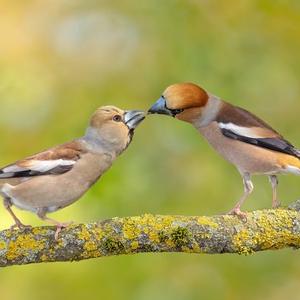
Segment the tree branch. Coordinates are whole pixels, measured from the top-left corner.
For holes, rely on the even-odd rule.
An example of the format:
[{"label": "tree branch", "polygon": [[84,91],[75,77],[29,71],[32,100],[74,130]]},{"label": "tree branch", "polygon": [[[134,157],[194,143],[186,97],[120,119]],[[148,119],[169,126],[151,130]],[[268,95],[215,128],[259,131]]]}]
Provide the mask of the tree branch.
[{"label": "tree branch", "polygon": [[223,215],[210,217],[166,216],[146,214],[138,217],[115,218],[94,223],[73,225],[61,232],[58,241],[54,237],[55,229],[51,227],[38,227],[20,230],[5,230],[0,233],[0,267],[46,262],[75,261],[106,256],[147,252],[176,252],[217,254],[224,253],[250,254],[257,251],[272,250],[290,247],[295,248],[300,248],[300,200],[286,208],[257,211],[247,213],[247,220],[242,220],[236,216]]}]

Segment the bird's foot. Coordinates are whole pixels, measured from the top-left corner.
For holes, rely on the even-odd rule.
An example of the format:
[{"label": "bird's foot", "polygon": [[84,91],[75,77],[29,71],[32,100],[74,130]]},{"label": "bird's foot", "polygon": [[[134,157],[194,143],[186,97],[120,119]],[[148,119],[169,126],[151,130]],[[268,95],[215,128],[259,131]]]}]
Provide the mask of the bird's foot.
[{"label": "bird's foot", "polygon": [[59,237],[59,234],[62,230],[63,229],[68,227],[69,226],[73,224],[72,220],[71,222],[57,223],[56,225],[55,240],[57,241]]},{"label": "bird's foot", "polygon": [[9,228],[12,230],[13,230],[17,228],[20,229],[32,228],[32,226],[30,225],[26,225],[22,223],[22,222],[18,220],[19,221],[15,221],[17,222]]},{"label": "bird's foot", "polygon": [[280,207],[281,206],[281,202],[278,200],[273,200],[272,203],[272,208],[275,209]]},{"label": "bird's foot", "polygon": [[247,214],[239,209],[241,208],[239,207],[234,207],[233,209],[228,212],[228,214],[233,215],[235,215],[242,219],[243,221],[247,221]]}]

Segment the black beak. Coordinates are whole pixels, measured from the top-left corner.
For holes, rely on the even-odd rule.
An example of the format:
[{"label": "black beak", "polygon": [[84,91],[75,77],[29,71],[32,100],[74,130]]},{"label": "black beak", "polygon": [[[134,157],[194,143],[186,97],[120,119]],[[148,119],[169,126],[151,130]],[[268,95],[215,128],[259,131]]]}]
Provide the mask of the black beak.
[{"label": "black beak", "polygon": [[155,103],[148,111],[149,114],[163,114],[171,116],[174,116],[171,110],[167,108],[166,103],[166,101],[164,97],[163,96],[159,98]]},{"label": "black beak", "polygon": [[145,118],[145,113],[144,111],[134,110],[129,110],[131,111],[126,111],[124,117],[124,121],[127,126],[130,130],[134,130]]}]

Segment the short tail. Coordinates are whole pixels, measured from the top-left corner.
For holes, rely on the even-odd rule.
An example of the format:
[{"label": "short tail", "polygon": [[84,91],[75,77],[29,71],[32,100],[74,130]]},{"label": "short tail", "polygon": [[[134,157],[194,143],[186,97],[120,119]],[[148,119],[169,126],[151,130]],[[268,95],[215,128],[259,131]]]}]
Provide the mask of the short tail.
[{"label": "short tail", "polygon": [[13,187],[13,186],[7,183],[5,183],[1,186],[0,187],[0,193],[3,197],[7,198],[5,197],[10,197],[10,192]]},{"label": "short tail", "polygon": [[300,159],[300,150],[296,148],[293,148],[293,152],[295,156],[299,159]]},{"label": "short tail", "polygon": [[288,165],[285,167],[285,172],[292,173],[296,175],[300,175],[300,168],[294,166]]},{"label": "short tail", "polygon": [[296,175],[300,175],[300,152],[299,150],[294,148],[295,154],[294,156],[285,154],[279,158],[279,163],[281,166],[283,172],[286,173],[291,173]]}]

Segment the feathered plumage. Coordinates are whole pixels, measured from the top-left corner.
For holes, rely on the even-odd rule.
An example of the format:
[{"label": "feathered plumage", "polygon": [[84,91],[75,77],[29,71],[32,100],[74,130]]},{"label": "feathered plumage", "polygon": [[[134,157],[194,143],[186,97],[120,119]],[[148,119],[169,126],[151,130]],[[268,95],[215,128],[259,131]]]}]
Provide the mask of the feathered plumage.
[{"label": "feathered plumage", "polygon": [[41,218],[55,224],[58,228],[56,237],[61,228],[67,225],[48,218],[45,214],[58,210],[71,204],[82,196],[100,177],[112,164],[116,157],[124,151],[131,141],[134,130],[140,122],[144,119],[145,115],[143,111],[124,111],[112,106],[106,106],[98,109],[93,115],[88,128],[84,136],[71,142],[63,144],[16,162],[5,167],[0,170],[0,192],[4,198],[4,205],[14,219],[16,224],[14,226],[22,227],[23,225],[12,211],[11,206],[14,205],[21,209],[29,210],[37,214]]},{"label": "feathered plumage", "polygon": [[245,188],[245,193],[238,203],[232,211],[237,214],[242,214],[240,207],[245,199],[253,191],[253,185],[251,179],[251,174],[264,174],[269,176],[273,190],[273,207],[278,205],[276,190],[278,182],[276,175],[280,173],[292,173],[300,175],[300,151],[295,147],[264,121],[246,110],[228,103],[209,93],[202,88],[192,83],[181,83],[172,85],[166,89],[161,98],[150,108],[149,113],[156,113],[170,115],[180,120],[191,123],[205,137],[215,150],[221,154],[225,159],[234,164],[242,175]]}]

